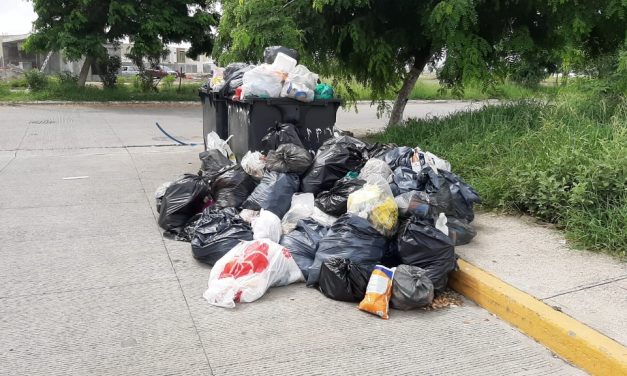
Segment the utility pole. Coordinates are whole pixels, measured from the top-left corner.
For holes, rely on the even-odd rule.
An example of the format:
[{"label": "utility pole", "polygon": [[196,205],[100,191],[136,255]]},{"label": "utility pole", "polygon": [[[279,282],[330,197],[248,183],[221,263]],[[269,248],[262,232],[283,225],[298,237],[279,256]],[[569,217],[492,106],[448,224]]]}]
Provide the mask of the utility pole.
[{"label": "utility pole", "polygon": [[6,73],[6,68],[4,56],[3,43],[3,35],[0,34],[0,58],[2,61],[2,69],[4,78],[6,78],[7,74]]}]

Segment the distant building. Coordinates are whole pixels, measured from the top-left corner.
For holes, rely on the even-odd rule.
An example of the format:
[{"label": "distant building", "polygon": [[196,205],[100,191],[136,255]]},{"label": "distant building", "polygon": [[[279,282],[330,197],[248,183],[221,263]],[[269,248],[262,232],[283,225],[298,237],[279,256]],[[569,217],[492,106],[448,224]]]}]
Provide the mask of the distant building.
[{"label": "distant building", "polygon": [[[28,53],[23,49],[23,45],[30,34],[22,34],[20,35],[0,35],[0,68],[12,65],[16,66],[24,70],[41,69],[48,54],[44,53]],[[187,48],[179,46],[168,46],[170,54],[162,60],[161,64],[177,71],[181,69],[187,74],[205,74],[210,73],[214,63],[211,58],[205,55],[201,56],[196,60],[186,57]],[[50,57],[43,71],[49,74],[55,74],[63,72],[69,72],[78,75],[85,59],[77,61],[68,61],[61,52],[53,52]],[[126,57],[133,44],[123,43],[117,49],[112,45],[105,45],[110,55],[116,54],[121,57],[123,65],[132,65],[131,60]],[[88,81],[100,81],[98,74],[98,67],[93,63],[88,76]]]}]

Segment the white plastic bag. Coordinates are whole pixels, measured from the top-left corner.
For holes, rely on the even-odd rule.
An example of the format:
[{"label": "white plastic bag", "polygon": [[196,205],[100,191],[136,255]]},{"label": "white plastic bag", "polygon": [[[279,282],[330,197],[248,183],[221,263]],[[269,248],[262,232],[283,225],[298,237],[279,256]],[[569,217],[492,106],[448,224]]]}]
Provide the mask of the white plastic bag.
[{"label": "white plastic bag", "polygon": [[261,210],[258,216],[252,220],[253,239],[268,239],[277,243],[279,242],[282,235],[281,220],[280,218],[270,211],[262,209]]},{"label": "white plastic bag", "polygon": [[378,159],[374,158],[367,161],[359,174],[358,178],[366,181],[373,176],[377,176],[382,178],[387,181],[388,177],[394,173],[389,166],[385,161]]},{"label": "white plastic bag", "polygon": [[211,270],[208,283],[208,287],[203,296],[210,304],[227,308],[234,308],[236,302],[252,302],[260,298],[272,286],[283,286],[303,280],[303,275],[295,261],[287,249],[269,240],[254,240],[240,243],[219,259]]},{"label": "white plastic bag", "polygon": [[284,216],[282,220],[282,228],[283,234],[287,234],[294,230],[297,224],[298,220],[309,217],[313,214],[314,208],[314,195],[311,193],[299,193],[292,195],[291,205],[290,209]]},{"label": "white plastic bag", "polygon": [[311,72],[303,65],[298,65],[289,73],[283,86],[281,93],[281,97],[287,97],[296,99],[305,102],[310,102],[314,100],[315,90],[316,84],[317,86],[318,75]]},{"label": "white plastic bag", "polygon": [[289,73],[297,66],[297,61],[293,58],[281,52],[279,52],[275,58],[274,62],[271,65],[273,69],[287,73]]},{"label": "white plastic bag", "polygon": [[213,132],[208,133],[206,137],[207,150],[216,149],[222,153],[226,157],[233,162],[236,162],[236,158],[228,144],[228,142],[232,136],[231,134],[227,140],[223,140],[218,136],[216,132],[212,131]]},{"label": "white plastic bag", "polygon": [[248,209],[243,209],[239,214],[242,219],[246,222],[251,224],[253,220],[259,216],[259,211],[252,210]]},{"label": "white plastic bag", "polygon": [[325,226],[328,227],[332,226],[337,220],[338,218],[328,214],[324,212],[317,207],[314,207],[313,213],[311,216],[312,219]]},{"label": "white plastic bag", "polygon": [[276,98],[280,96],[283,85],[285,74],[280,71],[275,69],[270,65],[266,64],[262,64],[243,74],[242,96],[247,97]]},{"label": "white plastic bag", "polygon": [[412,169],[416,172],[420,171],[426,166],[430,166],[436,173],[440,170],[451,171],[451,164],[447,161],[430,152],[425,152],[420,149],[420,147],[415,147],[414,159],[415,159],[412,163]]},{"label": "white plastic bag", "polygon": [[445,214],[444,213],[440,213],[435,225],[435,227],[446,235],[448,236],[449,234],[449,230],[447,224],[447,218]]},{"label": "white plastic bag", "polygon": [[266,162],[265,157],[259,152],[254,152],[248,151],[242,158],[241,162],[241,166],[247,174],[256,178],[260,180],[263,176]]}]

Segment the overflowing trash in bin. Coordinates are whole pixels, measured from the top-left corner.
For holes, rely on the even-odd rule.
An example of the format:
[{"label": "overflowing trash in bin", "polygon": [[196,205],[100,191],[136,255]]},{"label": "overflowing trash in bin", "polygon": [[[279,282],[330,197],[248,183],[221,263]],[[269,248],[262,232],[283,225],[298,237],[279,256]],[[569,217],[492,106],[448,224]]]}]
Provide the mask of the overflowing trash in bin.
[{"label": "overflowing trash in bin", "polygon": [[[475,235],[473,205],[482,201],[476,191],[453,172],[448,161],[418,147],[389,144],[372,144],[335,132],[316,148],[305,141],[305,132],[296,124],[278,122],[265,125],[260,140],[239,156],[229,148],[229,141],[237,142],[238,134],[228,136],[210,132],[205,134],[207,149],[199,154],[201,164],[199,174],[186,174],[159,187],[155,195],[160,225],[170,238],[191,242],[192,255],[198,260],[213,266],[204,296],[211,305],[233,308],[238,303],[256,301],[271,287],[303,282],[331,299],[359,303],[359,309],[388,319],[391,309],[409,310],[428,306],[446,289],[449,273],[457,267],[455,246],[469,243]],[[250,96],[287,97],[294,101],[315,101],[319,95],[332,96],[332,88],[319,84],[317,75],[297,63],[298,53],[282,47],[273,47],[266,50],[265,63],[256,67],[240,64],[216,70],[210,82],[211,88],[243,100]]]}]

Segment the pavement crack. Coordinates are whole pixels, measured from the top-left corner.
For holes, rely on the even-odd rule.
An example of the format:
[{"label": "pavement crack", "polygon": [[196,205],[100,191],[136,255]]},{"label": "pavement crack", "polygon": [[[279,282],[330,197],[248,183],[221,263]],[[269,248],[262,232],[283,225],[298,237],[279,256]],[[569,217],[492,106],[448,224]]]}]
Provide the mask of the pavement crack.
[{"label": "pavement crack", "polygon": [[609,284],[623,280],[627,280],[627,275],[619,277],[613,278],[604,281],[583,286],[576,287],[572,289],[568,290],[546,297],[541,298],[540,300],[546,300],[565,295],[581,291],[587,290],[592,288]]}]

